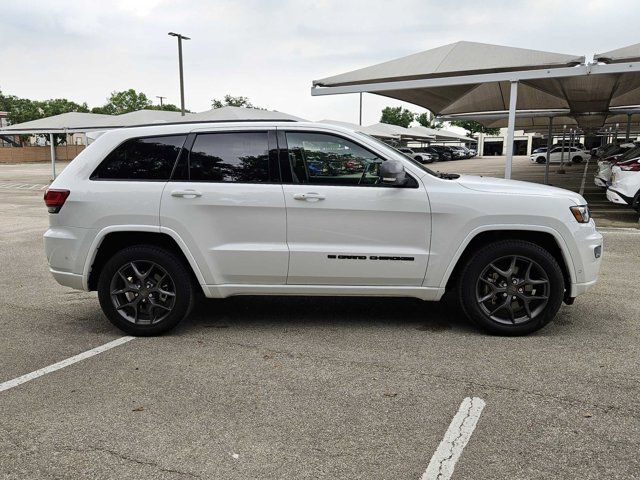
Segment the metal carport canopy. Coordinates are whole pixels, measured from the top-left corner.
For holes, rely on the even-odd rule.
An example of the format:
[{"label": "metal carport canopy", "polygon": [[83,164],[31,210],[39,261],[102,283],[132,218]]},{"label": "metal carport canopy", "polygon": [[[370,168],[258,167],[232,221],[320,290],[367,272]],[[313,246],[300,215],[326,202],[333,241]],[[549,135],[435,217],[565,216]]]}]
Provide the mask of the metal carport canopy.
[{"label": "metal carport canopy", "polygon": [[507,160],[504,177],[510,178],[513,153],[513,133],[515,128],[516,110],[542,110],[564,109],[584,115],[607,112],[611,106],[634,105],[640,103],[640,62],[597,64],[585,64],[583,56],[572,55],[468,42],[460,42],[313,82],[312,95],[323,95],[367,92],[379,94],[425,107],[439,115],[488,111],[508,110]]}]

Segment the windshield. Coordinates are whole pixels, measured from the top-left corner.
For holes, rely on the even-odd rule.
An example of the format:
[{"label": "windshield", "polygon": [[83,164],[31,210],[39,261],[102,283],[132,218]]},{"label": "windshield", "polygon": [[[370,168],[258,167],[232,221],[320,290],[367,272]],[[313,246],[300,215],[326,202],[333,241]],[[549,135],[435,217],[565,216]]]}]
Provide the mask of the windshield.
[{"label": "windshield", "polygon": [[355,134],[365,138],[368,140],[373,142],[379,147],[386,152],[397,155],[401,155],[405,159],[409,161],[413,165],[433,176],[440,177],[439,173],[433,171],[399,150],[391,147],[385,143],[372,136],[369,135],[362,132],[354,132]]}]

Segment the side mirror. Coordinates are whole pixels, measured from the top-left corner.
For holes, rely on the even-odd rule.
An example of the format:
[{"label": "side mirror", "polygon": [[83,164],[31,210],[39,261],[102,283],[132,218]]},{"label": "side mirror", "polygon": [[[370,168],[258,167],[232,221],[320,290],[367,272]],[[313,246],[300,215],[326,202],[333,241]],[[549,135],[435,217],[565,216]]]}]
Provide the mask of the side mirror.
[{"label": "side mirror", "polygon": [[407,177],[403,164],[397,160],[386,160],[379,165],[379,174],[382,184],[390,186],[400,187],[406,183]]}]

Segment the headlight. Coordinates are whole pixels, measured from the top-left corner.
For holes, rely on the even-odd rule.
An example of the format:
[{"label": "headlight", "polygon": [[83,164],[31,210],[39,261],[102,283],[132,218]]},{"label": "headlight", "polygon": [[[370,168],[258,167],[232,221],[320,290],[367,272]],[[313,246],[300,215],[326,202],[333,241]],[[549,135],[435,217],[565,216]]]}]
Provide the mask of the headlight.
[{"label": "headlight", "polygon": [[578,206],[571,206],[570,209],[575,219],[580,223],[588,223],[590,220],[590,214],[588,205],[580,205]]}]

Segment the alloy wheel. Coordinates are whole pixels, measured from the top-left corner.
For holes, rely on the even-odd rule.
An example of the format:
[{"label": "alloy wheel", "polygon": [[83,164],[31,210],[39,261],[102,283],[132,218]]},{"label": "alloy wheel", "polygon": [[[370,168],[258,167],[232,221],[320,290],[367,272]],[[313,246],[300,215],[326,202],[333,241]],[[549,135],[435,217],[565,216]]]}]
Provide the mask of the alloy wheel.
[{"label": "alloy wheel", "polygon": [[154,262],[138,260],[129,262],[119,268],[112,278],[110,285],[110,292],[111,300],[119,315],[131,323],[143,325],[152,325],[160,322],[170,314],[175,303],[176,293],[174,281],[164,268]]},{"label": "alloy wheel", "polygon": [[543,312],[549,300],[550,284],[547,274],[539,264],[527,257],[515,255],[498,258],[484,268],[477,281],[476,288],[476,299],[479,306],[484,313],[494,321],[502,324],[515,325],[524,323],[534,319]]}]

